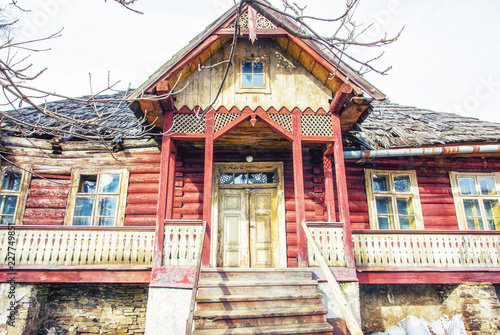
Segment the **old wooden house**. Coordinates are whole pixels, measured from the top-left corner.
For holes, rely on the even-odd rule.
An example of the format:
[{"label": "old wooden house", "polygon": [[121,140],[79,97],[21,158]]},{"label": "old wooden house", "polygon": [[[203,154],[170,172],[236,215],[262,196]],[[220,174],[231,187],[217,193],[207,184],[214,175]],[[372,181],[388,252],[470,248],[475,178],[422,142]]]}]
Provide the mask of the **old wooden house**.
[{"label": "old wooden house", "polygon": [[[227,72],[225,64],[232,51],[236,9],[230,9],[130,94],[132,105],[109,101],[100,108],[111,128],[140,130],[143,119],[157,131],[144,139],[122,139],[118,131],[111,146],[77,139],[24,134],[4,121],[1,134],[0,245],[1,334],[36,334],[38,329],[55,327],[59,334],[180,334],[194,322],[195,334],[336,334],[380,331],[410,314],[434,320],[444,315],[462,314],[467,330],[494,334],[500,327],[498,288],[500,275],[500,124],[394,104],[385,99],[385,95],[315,42],[298,38],[271,23],[264,15],[281,16],[276,12],[257,13],[257,41],[249,42],[248,7],[239,20],[241,35],[234,49],[234,62]],[[93,107],[72,101],[58,101],[48,104],[66,116],[92,117]],[[24,117],[40,118],[35,109],[23,109]]]}]

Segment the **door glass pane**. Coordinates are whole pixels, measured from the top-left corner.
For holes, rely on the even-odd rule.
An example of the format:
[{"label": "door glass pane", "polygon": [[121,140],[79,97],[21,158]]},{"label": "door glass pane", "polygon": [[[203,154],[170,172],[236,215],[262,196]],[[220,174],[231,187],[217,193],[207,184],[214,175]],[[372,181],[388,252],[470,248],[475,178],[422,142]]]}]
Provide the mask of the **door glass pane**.
[{"label": "door glass pane", "polygon": [[389,191],[389,185],[387,176],[381,176],[373,175],[373,183],[374,191],[377,192],[385,192]]},{"label": "door glass pane", "polygon": [[233,182],[233,174],[231,173],[221,173],[220,180],[220,184],[225,185],[232,184]]},{"label": "door glass pane", "polygon": [[234,183],[237,184],[246,184],[247,182],[247,174],[245,173],[235,173],[235,178]]},{"label": "door glass pane", "polygon": [[75,205],[74,216],[92,216],[92,214],[94,199],[92,198],[87,198],[79,197],[81,198],[76,198]]},{"label": "door glass pane", "polygon": [[0,202],[1,214],[4,215],[14,215],[15,213],[17,202],[17,196],[0,196]]},{"label": "door glass pane", "polygon": [[410,176],[401,175],[399,176],[394,176],[394,183],[395,191],[398,192],[407,192],[405,193],[411,192]]},{"label": "door glass pane", "polygon": [[262,173],[262,182],[265,183],[275,183],[275,173],[271,172],[265,172],[267,173]]},{"label": "door glass pane", "polygon": [[253,172],[254,173],[249,173],[249,178],[248,183],[251,184],[260,184],[261,182],[261,175],[262,174]]},{"label": "door glass pane", "polygon": [[461,194],[466,195],[473,194],[477,194],[475,186],[474,178],[472,177],[460,177],[462,178],[458,178],[460,187],[460,190]]},{"label": "door glass pane", "polygon": [[495,187],[495,179],[492,177],[478,177],[479,182],[481,190],[481,194],[486,195],[495,194],[497,193]]},{"label": "door glass pane", "polygon": [[100,186],[100,192],[103,193],[118,193],[120,177],[118,174],[103,174],[105,175],[101,175]]},{"label": "door glass pane", "polygon": [[96,191],[97,180],[97,176],[93,175],[95,176],[81,176],[80,179],[80,183],[78,191],[80,193],[95,193]]},{"label": "door glass pane", "polygon": [[8,170],[4,172],[4,173],[1,190],[5,190],[18,191],[20,188],[21,181],[22,177],[22,174],[14,171],[8,171]]}]

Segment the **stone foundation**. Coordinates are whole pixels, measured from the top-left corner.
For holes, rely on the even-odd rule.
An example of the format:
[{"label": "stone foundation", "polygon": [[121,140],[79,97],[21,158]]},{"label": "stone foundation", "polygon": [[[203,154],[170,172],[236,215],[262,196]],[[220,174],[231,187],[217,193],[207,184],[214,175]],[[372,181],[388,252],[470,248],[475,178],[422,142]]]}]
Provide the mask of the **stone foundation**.
[{"label": "stone foundation", "polygon": [[385,330],[387,327],[395,325],[404,318],[410,315],[421,317],[431,322],[439,319],[445,315],[451,317],[457,314],[461,314],[469,335],[496,334],[500,333],[500,305],[498,296],[494,286],[490,283],[465,283],[457,285],[360,285],[360,296],[362,327],[365,333]]}]

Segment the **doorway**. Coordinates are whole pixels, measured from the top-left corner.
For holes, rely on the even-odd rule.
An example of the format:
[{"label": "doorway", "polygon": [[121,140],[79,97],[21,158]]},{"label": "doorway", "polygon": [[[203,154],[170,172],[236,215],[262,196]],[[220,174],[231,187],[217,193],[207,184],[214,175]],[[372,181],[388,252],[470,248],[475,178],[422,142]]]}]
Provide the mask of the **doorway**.
[{"label": "doorway", "polygon": [[286,236],[284,208],[283,175],[282,163],[216,163],[214,171],[214,194],[212,207],[211,260],[211,265],[217,267],[262,268],[286,267]]}]

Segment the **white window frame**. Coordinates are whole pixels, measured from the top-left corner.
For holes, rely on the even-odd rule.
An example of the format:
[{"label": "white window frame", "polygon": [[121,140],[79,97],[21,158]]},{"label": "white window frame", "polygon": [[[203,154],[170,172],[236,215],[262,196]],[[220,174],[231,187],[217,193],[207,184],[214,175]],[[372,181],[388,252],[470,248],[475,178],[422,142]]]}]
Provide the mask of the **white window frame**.
[{"label": "white window frame", "polygon": [[[236,88],[235,93],[250,93],[269,94],[271,93],[270,82],[270,77],[269,72],[270,66],[269,57],[241,57],[236,60],[237,67],[235,72],[236,76],[235,80],[236,84],[235,86]],[[244,62],[262,62],[263,66],[264,86],[260,87],[247,87],[243,86],[242,78],[243,72],[242,67]]]},{"label": "white window frame", "polygon": [[[378,196],[389,197],[391,198],[394,221],[394,226],[392,230],[401,230],[400,225],[399,214],[397,208],[396,197],[402,197],[411,198],[414,212],[413,214],[415,219],[415,229],[411,230],[423,230],[424,226],[421,206],[417,180],[416,171],[412,170],[383,170],[365,169],[365,182],[369,215],[370,228],[373,230],[379,230],[378,216],[375,198]],[[378,192],[374,191],[373,182],[373,175],[385,175],[389,176],[389,184],[390,191],[384,192]],[[410,192],[396,192],[394,188],[394,175],[409,176],[411,189]]]},{"label": "white window frame", "polygon": [[[82,176],[96,176],[110,174],[117,174],[120,176],[120,180],[118,190],[118,198],[115,223],[115,226],[123,226],[124,222],[127,193],[128,189],[129,171],[126,169],[82,169],[78,168],[72,170],[71,184],[68,201],[68,205],[65,218],[65,225],[73,225],[75,206],[76,200],[79,196],[78,190]],[[100,195],[97,189],[94,198],[95,197],[96,201],[94,202],[92,218],[92,226],[97,226],[96,216],[97,200]],[[92,197],[91,195],[87,195],[84,197]],[[92,227],[90,226],[80,226],[83,227]]]},{"label": "white window frame", "polygon": [[1,169],[0,182],[0,186],[3,182],[4,175],[6,171],[11,170],[21,174],[21,181],[19,190],[15,191],[11,190],[0,190],[0,195],[6,195],[17,196],[17,200],[13,223],[15,225],[21,225],[25,210],[31,176],[30,172],[31,168],[28,166],[15,167],[13,166],[2,166]]},{"label": "white window frame", "polygon": [[[452,190],[457,217],[460,230],[469,230],[468,228],[467,221],[463,204],[463,199],[471,199],[478,200],[482,219],[485,230],[489,230],[486,218],[487,218],[484,207],[483,200],[488,199],[494,199],[500,201],[500,172],[481,173],[467,172],[460,172],[452,171],[449,173]],[[479,188],[477,177],[493,177],[495,181],[496,195],[482,195]],[[460,186],[458,180],[459,177],[474,177],[477,194],[475,195],[462,195],[460,191]]]}]

